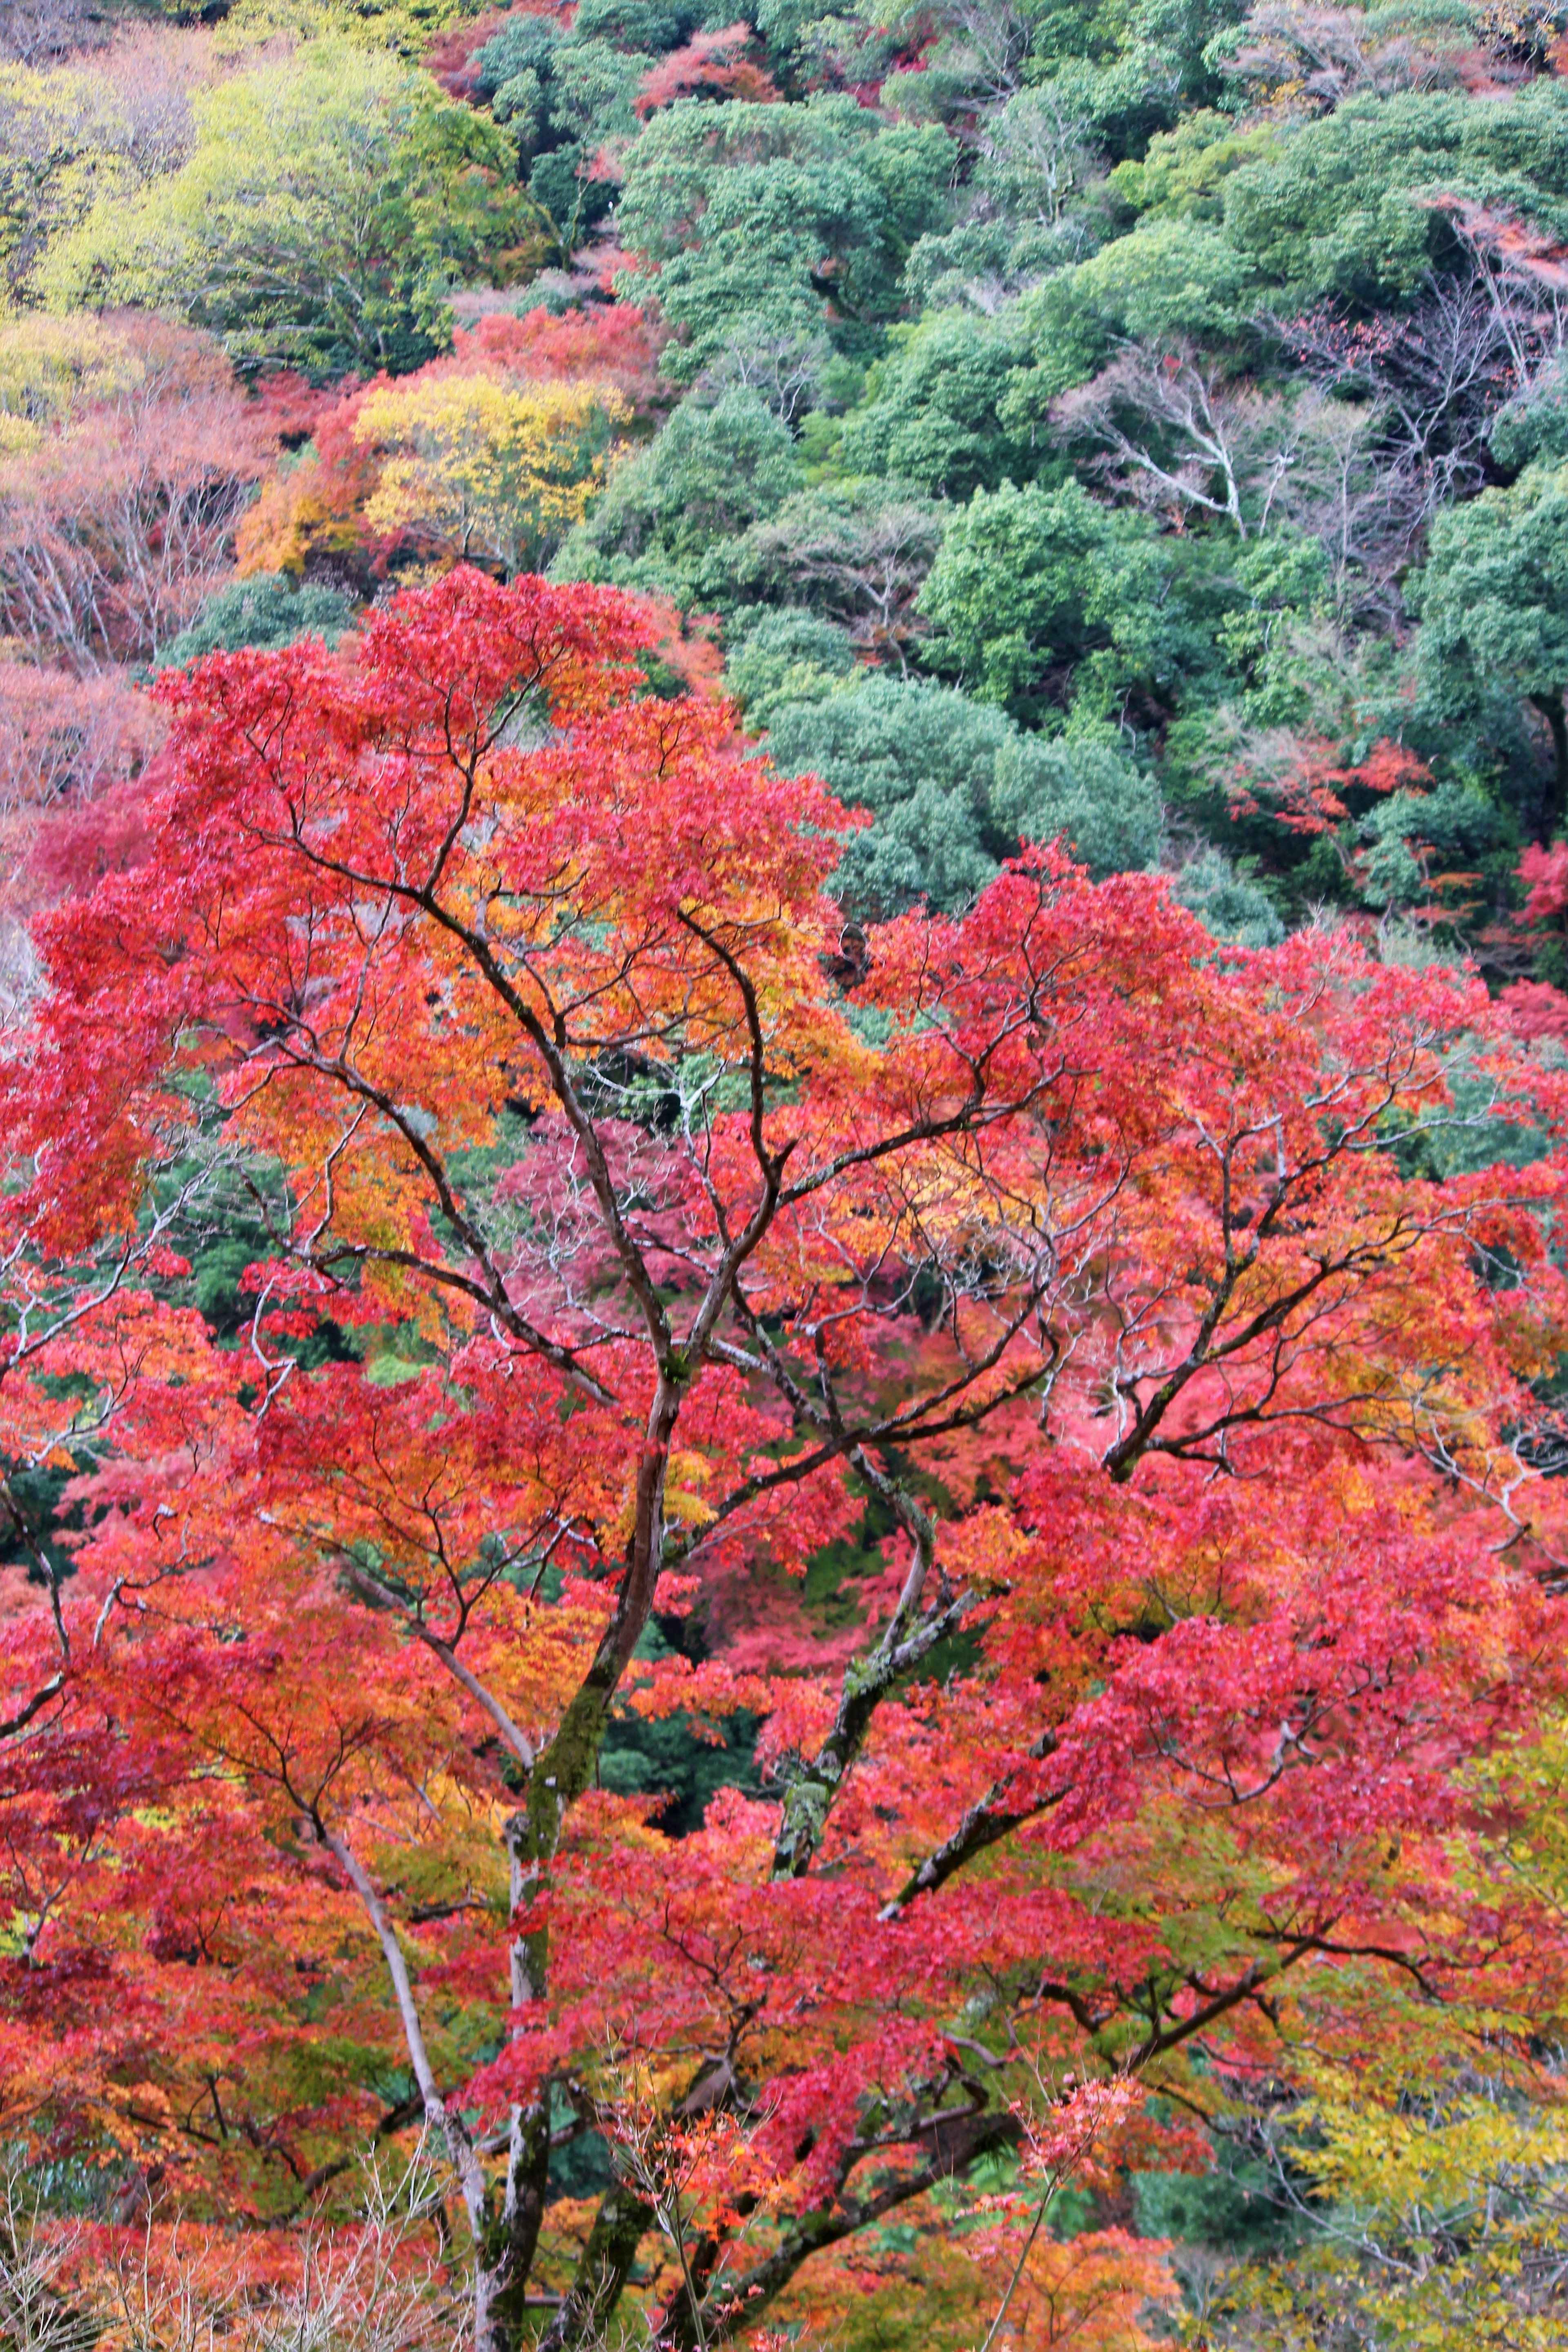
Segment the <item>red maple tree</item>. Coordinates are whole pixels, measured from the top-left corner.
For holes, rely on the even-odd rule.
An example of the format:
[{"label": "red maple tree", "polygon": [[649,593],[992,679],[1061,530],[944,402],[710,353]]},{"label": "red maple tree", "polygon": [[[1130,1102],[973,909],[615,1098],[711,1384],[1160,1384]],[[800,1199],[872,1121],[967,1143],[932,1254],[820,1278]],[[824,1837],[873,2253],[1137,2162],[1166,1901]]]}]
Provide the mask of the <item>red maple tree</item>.
[{"label": "red maple tree", "polygon": [[783,95],[753,52],[756,46],[752,27],[742,21],[725,27],[699,30],[689,42],[666,56],[641,79],[633,109],[642,121],[679,99],[692,97],[717,100],[731,99],[759,104],[780,102]]},{"label": "red maple tree", "polygon": [[[1524,1889],[1485,1908],[1458,1896],[1488,1816],[1463,1768],[1558,1693],[1562,1516],[1546,1381],[1563,1343],[1563,1286],[1544,1234],[1562,1201],[1562,1152],[1437,1177],[1422,1155],[1464,1118],[1448,1089],[1457,1042],[1510,1117],[1560,1123],[1562,1079],[1518,1053],[1473,981],[1372,965],[1343,938],[1224,956],[1151,877],[1091,885],[1051,852],[1011,866],[960,921],[912,915],[869,931],[847,981],[827,878],[847,819],[811,778],[781,778],[740,742],[721,703],[637,693],[645,617],[613,592],[457,573],[373,613],[350,647],[218,656],[163,686],[173,734],[133,858],[38,927],[47,995],[3,1062],[5,1502],[34,1576],[9,1620],[0,1846],[24,1949],[0,1961],[0,2109],[12,2131],[117,2148],[194,2206],[283,2219],[346,2175],[357,2140],[425,2126],[442,2153],[481,2347],[592,2343],[637,2292],[662,2343],[703,2345],[760,2317],[812,2262],[1019,2137],[1026,2082],[1149,2084],[1203,2113],[1218,2067],[1286,2069],[1294,2035],[1364,2044],[1386,1976],[1441,2001],[1562,1966],[1558,1928]],[[742,1708],[761,1722],[754,1760],[680,1836],[604,1769],[616,1727],[679,1716],[710,1738]],[[246,1264],[226,1323],[184,1269],[216,1232]],[[563,2150],[596,2137],[614,2162],[594,2200],[563,2194]],[[1170,2133],[1119,2094],[1124,2150]],[[811,1615],[823,1562],[838,1560],[837,1633]]]}]

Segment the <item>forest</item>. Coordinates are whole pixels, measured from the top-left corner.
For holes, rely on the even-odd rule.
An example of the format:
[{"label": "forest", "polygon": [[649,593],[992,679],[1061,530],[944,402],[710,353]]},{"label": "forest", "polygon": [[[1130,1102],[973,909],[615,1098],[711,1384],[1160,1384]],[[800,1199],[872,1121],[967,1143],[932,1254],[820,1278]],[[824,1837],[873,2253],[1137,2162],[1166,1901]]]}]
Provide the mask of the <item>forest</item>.
[{"label": "forest", "polygon": [[1550,2352],[1568,2322],[1568,4],[1546,0],[0,0],[0,2352]]}]

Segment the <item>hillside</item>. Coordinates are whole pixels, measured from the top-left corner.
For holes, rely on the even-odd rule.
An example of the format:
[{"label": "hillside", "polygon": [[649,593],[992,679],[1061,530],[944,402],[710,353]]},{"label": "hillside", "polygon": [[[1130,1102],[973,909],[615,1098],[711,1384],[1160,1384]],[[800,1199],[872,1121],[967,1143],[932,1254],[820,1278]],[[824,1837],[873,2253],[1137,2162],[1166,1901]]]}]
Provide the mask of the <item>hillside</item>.
[{"label": "hillside", "polygon": [[15,0],[0,12],[0,2145],[17,2188],[0,2241],[0,2335],[34,2352],[291,2336],[339,2352],[607,2346],[1368,2352],[1562,2342],[1568,1861],[1562,1837],[1568,833],[1568,10],[1467,0],[934,0],[917,5],[679,0]]}]

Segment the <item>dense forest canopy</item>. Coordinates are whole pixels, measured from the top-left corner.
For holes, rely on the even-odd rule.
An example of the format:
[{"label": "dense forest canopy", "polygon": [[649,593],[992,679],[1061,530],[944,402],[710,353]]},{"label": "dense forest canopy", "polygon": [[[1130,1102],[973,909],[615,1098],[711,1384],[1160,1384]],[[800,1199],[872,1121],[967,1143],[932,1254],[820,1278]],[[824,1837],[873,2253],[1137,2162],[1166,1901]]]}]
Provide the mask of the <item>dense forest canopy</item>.
[{"label": "dense forest canopy", "polygon": [[0,2332],[6,2352],[710,2348],[1534,2352],[1564,2340],[1568,2199],[1568,13],[1540,0],[10,0],[0,11]]}]

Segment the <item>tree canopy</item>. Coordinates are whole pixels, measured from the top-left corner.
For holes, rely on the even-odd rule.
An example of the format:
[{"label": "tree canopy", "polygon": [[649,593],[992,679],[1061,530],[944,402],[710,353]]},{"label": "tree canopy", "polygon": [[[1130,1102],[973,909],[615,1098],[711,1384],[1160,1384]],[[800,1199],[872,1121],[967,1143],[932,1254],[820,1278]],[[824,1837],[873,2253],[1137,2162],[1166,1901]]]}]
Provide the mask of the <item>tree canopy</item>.
[{"label": "tree canopy", "polygon": [[[47,992],[6,1063],[9,1508],[21,1533],[47,1471],[81,1514],[66,1552],[30,1536],[55,1606],[15,1619],[7,1652],[21,1776],[5,1798],[26,1961],[100,2021],[62,2073],[47,2042],[12,2096],[150,2153],[163,2113],[226,2117],[167,2154],[185,2191],[283,2211],[403,2079],[462,2214],[476,2341],[513,2341],[538,2279],[554,2280],[544,2341],[593,2341],[619,2311],[650,2228],[672,2237],[662,2326],[697,2343],[738,2303],[760,2316],[813,2256],[1019,2139],[1018,2085],[1048,2066],[1140,2086],[1148,2147],[1162,2147],[1160,2092],[1195,2096],[1194,2039],[1226,2062],[1369,2000],[1391,1949],[1439,1986],[1478,1971],[1505,2002],[1531,1962],[1461,1899],[1496,1820],[1473,1763],[1510,1753],[1557,1612],[1531,1563],[1557,1524],[1528,1388],[1564,1311],[1540,1216],[1558,1197],[1558,1154],[1435,1181],[1402,1163],[1465,1115],[1445,1041],[1471,1033],[1504,1083],[1532,1087],[1474,980],[1393,971],[1326,937],[1220,960],[1155,877],[1092,882],[1052,849],[1015,861],[959,919],[909,913],[865,929],[841,990],[824,985],[840,920],[823,887],[854,834],[822,784],[756,761],[701,699],[628,698],[647,621],[617,593],[456,572],[367,616],[346,660],[307,640],[165,673],[172,732],[136,852],[37,930]],[[755,1715],[759,1784],[721,1786],[673,1847],[655,1798],[601,1780],[614,1719]],[[258,1252],[237,1273],[241,1348],[217,1345],[188,1290],[208,1185],[245,1177]],[[808,1639],[787,1586],[829,1544],[864,1547],[865,1608],[826,1649]],[[630,2152],[574,2241],[552,2189],[562,2115]],[[644,1641],[697,1622],[701,1647]]]},{"label": "tree canopy", "polygon": [[1552,10],[1476,0],[937,0],[917,11],[837,0],[12,0],[0,24],[0,2320],[16,2352],[1542,2352],[1561,2334],[1565,1969],[1562,1230],[1568,1009],[1568,47]]}]

